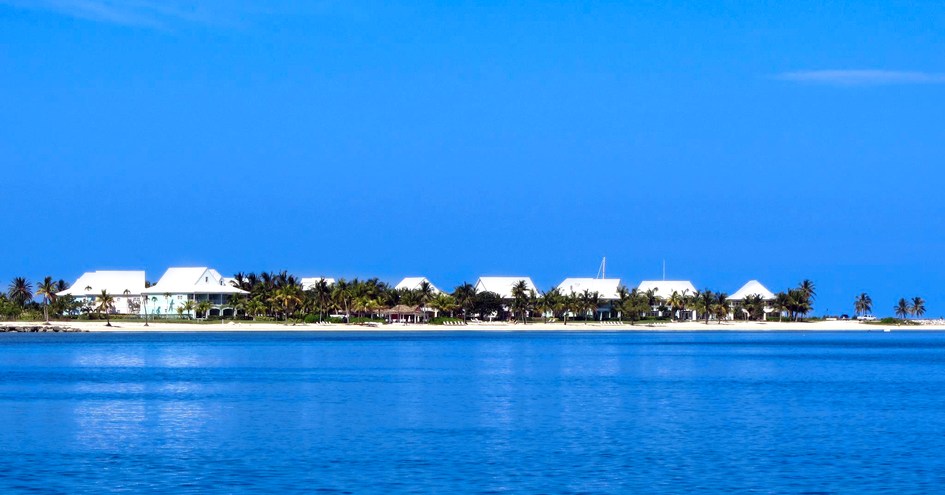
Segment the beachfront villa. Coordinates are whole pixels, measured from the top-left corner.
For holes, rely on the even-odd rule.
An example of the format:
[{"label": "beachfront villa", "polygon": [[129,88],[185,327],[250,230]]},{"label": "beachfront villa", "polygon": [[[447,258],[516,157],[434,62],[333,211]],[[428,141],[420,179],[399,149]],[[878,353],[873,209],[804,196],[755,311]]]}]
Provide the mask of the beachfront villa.
[{"label": "beachfront villa", "polygon": [[[689,281],[683,281],[677,280],[673,281],[661,280],[659,281],[642,281],[638,287],[638,291],[646,294],[653,290],[653,295],[664,302],[669,301],[674,292],[684,296],[693,296],[697,291],[694,285]],[[695,319],[695,311],[687,310],[679,310],[675,317],[680,320]],[[664,315],[658,305],[654,305],[647,316],[656,317],[670,316],[668,313]]]},{"label": "beachfront villa", "polygon": [[[764,318],[767,319],[767,314],[776,310],[771,307],[771,304],[776,298],[775,294],[770,291],[757,280],[751,280],[746,283],[737,291],[728,298],[733,308],[737,304],[745,301],[748,297],[755,296],[760,297],[765,304],[764,309]],[[730,319],[734,319],[734,314],[730,314]]]},{"label": "beachfront villa", "polygon": [[108,312],[114,314],[138,314],[142,291],[146,288],[145,271],[95,271],[83,273],[67,290],[57,293],[57,297],[72,296],[84,306],[88,305],[95,306],[103,290],[115,300]]},{"label": "beachfront villa", "polygon": [[318,284],[322,281],[325,281],[328,286],[334,285],[336,281],[334,278],[318,277],[304,277],[300,279],[303,290],[309,290],[314,288]]},{"label": "beachfront villa", "polygon": [[[235,310],[229,303],[231,296],[248,294],[249,293],[232,285],[214,269],[206,267],[180,267],[168,269],[155,285],[142,291],[146,298],[147,314],[155,316],[167,315],[208,316],[219,316],[230,317],[234,315]],[[207,300],[212,306],[207,315],[198,315],[196,305]],[[186,301],[194,301],[189,306]],[[144,304],[141,310],[144,315]]]},{"label": "beachfront villa", "polygon": [[405,277],[393,288],[396,290],[415,290],[420,289],[421,285],[425,282],[429,285],[434,295],[442,294],[443,292],[433,284],[425,277]]},{"label": "beachfront villa", "polygon": [[[510,310],[511,302],[514,298],[513,291],[514,286],[520,282],[524,281],[527,289],[537,295],[541,293],[540,292],[530,277],[517,276],[513,277],[503,277],[485,276],[479,278],[474,286],[476,293],[489,292],[497,294],[504,302],[503,307],[505,312]],[[481,315],[485,317],[495,318],[497,314],[490,315]]]},{"label": "beachfront villa", "polygon": [[476,293],[487,292],[491,292],[499,295],[502,300],[510,300],[514,298],[512,291],[514,286],[523,280],[528,290],[532,291],[536,294],[541,294],[530,277],[501,277],[485,276],[478,279],[475,285]]},{"label": "beachfront villa", "polygon": [[571,296],[579,296],[586,291],[598,294],[600,301],[599,307],[595,311],[595,318],[602,318],[606,314],[611,318],[613,311],[613,303],[620,298],[618,291],[620,284],[620,279],[593,278],[567,278],[556,287],[561,294]]}]

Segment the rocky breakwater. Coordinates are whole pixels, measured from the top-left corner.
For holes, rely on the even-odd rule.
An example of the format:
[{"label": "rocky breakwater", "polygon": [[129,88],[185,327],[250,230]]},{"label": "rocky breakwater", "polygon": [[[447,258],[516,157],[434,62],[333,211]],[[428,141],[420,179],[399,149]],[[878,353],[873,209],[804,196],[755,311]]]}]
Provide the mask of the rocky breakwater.
[{"label": "rocky breakwater", "polygon": [[87,332],[87,330],[78,329],[66,326],[57,325],[29,324],[18,323],[16,324],[0,324],[0,333],[5,332],[34,333],[59,333],[82,332]]}]

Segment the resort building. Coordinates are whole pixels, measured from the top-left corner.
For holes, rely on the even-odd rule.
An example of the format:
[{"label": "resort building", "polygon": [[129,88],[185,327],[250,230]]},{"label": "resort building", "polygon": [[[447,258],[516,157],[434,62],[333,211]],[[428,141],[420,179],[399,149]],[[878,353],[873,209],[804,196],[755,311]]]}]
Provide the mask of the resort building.
[{"label": "resort building", "polygon": [[[694,285],[689,281],[673,281],[661,280],[659,281],[642,281],[638,287],[638,291],[645,294],[652,292],[654,297],[659,301],[663,303],[669,300],[674,293],[684,296],[693,296],[697,291]],[[687,309],[680,311],[674,316],[678,319],[695,319],[695,312]],[[651,311],[648,316],[659,317],[666,316],[670,316],[659,309],[662,304],[657,303],[652,306]]]},{"label": "resort building", "polygon": [[590,293],[597,293],[601,303],[595,312],[595,317],[601,317],[605,314],[612,318],[614,300],[619,300],[619,295],[618,290],[620,286],[620,279],[590,278],[567,278],[556,287],[562,295],[579,296],[586,291]]},{"label": "resort building", "polygon": [[[236,310],[229,304],[231,296],[248,294],[248,292],[233,286],[215,270],[206,267],[169,268],[155,285],[142,291],[148,298],[145,302],[147,313],[154,316],[233,316]],[[198,314],[197,307],[203,301],[209,302],[211,306],[206,315]],[[140,311],[145,312],[144,304]],[[193,301],[190,305],[186,301]]]},{"label": "resort building", "polygon": [[[746,283],[737,291],[728,298],[733,307],[739,303],[744,301],[751,296],[758,296],[765,303],[764,308],[765,319],[767,318],[767,314],[775,310],[770,305],[776,298],[775,294],[770,291],[757,280],[751,280]],[[734,318],[734,314],[730,314],[730,318]]]},{"label": "resort building", "polygon": [[775,300],[776,296],[758,281],[756,280],[751,280],[745,284],[737,291],[727,298],[728,300],[738,302],[742,301],[751,296],[759,296],[762,300],[767,302]]},{"label": "resort building", "polygon": [[394,288],[396,290],[415,290],[419,289],[422,283],[425,282],[430,285],[431,288],[434,295],[440,294],[443,292],[433,284],[425,277],[406,277],[397,284]]},{"label": "resort building", "polygon": [[513,287],[519,282],[524,281],[526,286],[529,290],[534,291],[536,295],[540,293],[530,277],[480,277],[475,285],[476,293],[487,292],[492,292],[499,295],[503,300],[510,300],[514,298],[512,292]]},{"label": "resort building", "polygon": [[332,286],[336,282],[334,278],[318,277],[306,277],[299,279],[303,290],[309,290],[313,288],[322,281],[326,282],[328,286]]},{"label": "resort building", "polygon": [[[514,299],[513,292],[514,286],[520,282],[524,281],[527,289],[537,295],[541,294],[530,277],[480,277],[475,284],[475,289],[476,293],[489,292],[495,293],[505,302],[504,307],[504,311],[509,311],[511,299]],[[479,315],[491,319],[499,316],[495,313],[491,315]]]},{"label": "resort building", "polygon": [[83,273],[67,290],[59,292],[57,296],[71,296],[84,305],[95,305],[103,290],[112,297],[114,301],[109,311],[113,314],[138,314],[141,296],[146,284],[144,271],[96,271]]}]

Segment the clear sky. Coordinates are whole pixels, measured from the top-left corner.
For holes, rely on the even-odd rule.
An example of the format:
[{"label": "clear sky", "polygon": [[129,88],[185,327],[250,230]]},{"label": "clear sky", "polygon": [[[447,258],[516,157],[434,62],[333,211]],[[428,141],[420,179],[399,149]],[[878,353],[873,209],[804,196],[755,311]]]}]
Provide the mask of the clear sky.
[{"label": "clear sky", "polygon": [[659,276],[665,259],[668,278],[691,279],[697,287],[731,292],[755,277],[776,292],[809,277],[819,288],[815,314],[851,312],[854,295],[871,293],[877,312],[888,314],[898,297],[924,296],[931,316],[945,315],[943,161],[945,145],[945,4],[939,1],[643,2],[448,2],[89,0],[0,0],[0,198],[0,280],[51,275],[71,281],[86,269],[146,269],[155,281],[167,266],[210,265],[225,273],[286,269],[303,276],[377,276],[395,283],[403,275],[425,275],[446,288],[482,275],[530,275],[543,290],[569,276],[594,276],[602,256],[608,256],[608,273],[631,284]]}]

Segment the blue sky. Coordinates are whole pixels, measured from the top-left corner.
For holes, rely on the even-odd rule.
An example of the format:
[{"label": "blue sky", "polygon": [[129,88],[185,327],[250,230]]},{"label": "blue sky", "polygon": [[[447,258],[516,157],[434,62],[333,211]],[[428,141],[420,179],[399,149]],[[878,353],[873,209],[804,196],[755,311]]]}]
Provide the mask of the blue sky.
[{"label": "blue sky", "polygon": [[732,292],[752,277],[779,291],[809,277],[818,285],[817,313],[851,312],[854,295],[871,293],[878,313],[890,313],[897,297],[923,295],[931,316],[945,315],[943,199],[945,116],[945,6],[938,2],[405,2],[301,2],[101,0],[0,0],[0,156],[4,212],[0,219],[0,281],[17,275],[73,279],[85,270],[145,268],[153,280],[171,265],[212,265],[224,273],[287,269],[300,275],[377,276],[395,282],[402,276],[423,274],[448,287],[484,274],[530,275],[544,289],[568,276],[594,276],[601,257],[608,256],[609,274],[633,283],[660,276],[664,258],[668,277],[692,279],[697,287]]}]

